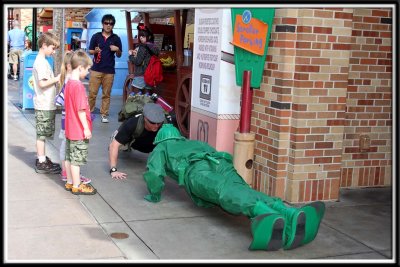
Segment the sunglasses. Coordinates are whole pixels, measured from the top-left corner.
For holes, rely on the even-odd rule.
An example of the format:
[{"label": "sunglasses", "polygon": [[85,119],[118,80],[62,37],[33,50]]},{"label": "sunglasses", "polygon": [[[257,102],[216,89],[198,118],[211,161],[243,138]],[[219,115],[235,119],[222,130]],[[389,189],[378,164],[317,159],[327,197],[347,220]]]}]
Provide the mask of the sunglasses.
[{"label": "sunglasses", "polygon": [[102,23],[105,25],[109,25],[114,26],[115,23],[113,22],[106,22]]}]

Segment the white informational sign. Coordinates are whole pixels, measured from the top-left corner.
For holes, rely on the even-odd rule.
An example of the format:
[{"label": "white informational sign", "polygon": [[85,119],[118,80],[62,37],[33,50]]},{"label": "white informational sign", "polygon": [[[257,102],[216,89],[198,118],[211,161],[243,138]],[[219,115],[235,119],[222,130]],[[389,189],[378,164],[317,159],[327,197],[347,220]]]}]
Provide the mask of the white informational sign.
[{"label": "white informational sign", "polygon": [[192,96],[191,103],[192,106],[203,110],[217,114],[218,112],[218,91],[220,75],[220,68],[222,25],[222,9],[195,9],[194,45],[193,54]]},{"label": "white informational sign", "polygon": [[82,28],[83,27],[82,22],[74,22],[73,20],[72,24],[72,28]]}]

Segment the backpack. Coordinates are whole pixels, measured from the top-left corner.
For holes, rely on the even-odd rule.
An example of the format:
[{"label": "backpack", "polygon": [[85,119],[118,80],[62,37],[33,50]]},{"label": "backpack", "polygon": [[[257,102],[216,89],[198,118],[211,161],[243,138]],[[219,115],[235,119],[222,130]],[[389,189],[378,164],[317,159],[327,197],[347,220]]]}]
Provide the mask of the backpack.
[{"label": "backpack", "polygon": [[135,116],[139,117],[136,128],[132,136],[133,140],[130,143],[130,144],[134,142],[136,138],[140,136],[142,133],[144,129],[144,116],[141,114],[139,114]]},{"label": "backpack", "polygon": [[118,121],[121,122],[129,118],[138,114],[140,114],[143,112],[143,108],[146,103],[154,103],[150,96],[146,95],[142,95],[136,94],[134,95],[129,95],[126,101],[122,107],[118,114]]},{"label": "backpack", "polygon": [[[155,87],[163,80],[163,71],[162,64],[159,58],[155,55],[151,55],[148,65],[145,70],[144,75],[144,80],[146,84],[150,86]],[[150,53],[151,54],[152,54],[147,46],[146,47]]]},{"label": "backpack", "polygon": [[[132,135],[132,140],[128,143],[124,145],[121,145],[121,147],[119,149],[123,151],[131,151],[131,146],[142,133],[144,129],[144,117],[142,113],[134,115],[137,117],[139,117],[136,127]],[[115,137],[115,136],[120,130],[124,123],[122,123],[118,129],[114,133],[111,137],[110,139],[110,143]]]}]

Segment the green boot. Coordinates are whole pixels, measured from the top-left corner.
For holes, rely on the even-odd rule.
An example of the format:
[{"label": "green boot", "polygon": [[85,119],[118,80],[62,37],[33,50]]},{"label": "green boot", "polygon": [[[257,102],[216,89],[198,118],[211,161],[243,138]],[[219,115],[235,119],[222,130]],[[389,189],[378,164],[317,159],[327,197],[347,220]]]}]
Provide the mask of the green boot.
[{"label": "green boot", "polygon": [[250,245],[249,250],[263,250],[272,251],[280,249],[283,245],[282,240],[283,231],[284,227],[284,218],[276,211],[272,209],[262,202],[257,202],[254,208],[253,212],[254,216],[251,220],[251,229],[253,237],[253,241]]},{"label": "green boot", "polygon": [[303,245],[308,243],[312,241],[316,237],[319,227],[321,221],[324,215],[325,211],[325,205],[324,203],[320,201],[316,201],[316,202],[311,203],[304,206],[300,208],[306,215],[307,221],[305,229],[305,236],[301,244]]},{"label": "green boot", "polygon": [[283,215],[285,219],[285,225],[283,237],[283,249],[287,250],[296,248],[300,246],[305,236],[306,218],[306,214],[301,210],[297,208],[293,207],[288,207],[279,199],[273,203],[272,208],[279,211]]}]

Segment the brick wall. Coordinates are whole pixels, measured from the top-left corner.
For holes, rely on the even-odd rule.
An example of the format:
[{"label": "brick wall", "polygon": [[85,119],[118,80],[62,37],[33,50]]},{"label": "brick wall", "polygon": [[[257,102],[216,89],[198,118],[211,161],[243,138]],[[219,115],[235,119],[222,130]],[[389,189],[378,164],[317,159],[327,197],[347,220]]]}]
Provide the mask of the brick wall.
[{"label": "brick wall", "polygon": [[[348,116],[345,109],[350,107],[347,100],[348,87],[355,91],[349,84],[354,73],[350,60],[354,58],[354,28],[353,13],[363,10],[335,8],[323,9],[276,9],[275,18],[265,65],[264,79],[260,89],[255,89],[253,101],[252,125],[251,129],[256,135],[255,164],[253,185],[256,189],[281,198],[293,203],[320,200],[337,200],[339,191],[343,178],[342,161],[348,161],[343,152],[349,141],[354,147],[354,134],[344,141],[344,133],[352,133],[354,126],[348,124]],[[374,143],[381,144],[387,149],[390,144],[386,128],[383,135],[379,133]],[[376,121],[383,117],[385,124],[390,123],[389,113],[384,114],[383,109],[376,112]],[[387,79],[378,86],[381,90],[392,91]],[[388,108],[392,105],[387,101],[375,103]],[[356,101],[355,105],[373,105],[369,102]],[[359,79],[366,83],[369,78],[361,77]],[[383,152],[384,157],[391,158],[388,154]],[[382,61],[390,66],[392,62]],[[391,70],[384,75],[391,76]],[[353,177],[358,176],[353,170]],[[384,163],[391,164],[387,159]],[[389,56],[389,51],[383,56]],[[380,49],[388,49],[387,46]]]},{"label": "brick wall", "polygon": [[84,17],[93,9],[91,8],[66,8],[65,11],[65,21],[69,21],[82,22],[84,21]]},{"label": "brick wall", "polygon": [[23,29],[27,26],[32,23],[32,9],[22,9],[20,10],[21,18],[21,29]]},{"label": "brick wall", "polygon": [[[69,20],[73,21],[80,22],[84,21],[84,16],[90,12],[92,8],[68,8],[64,9],[65,21]],[[32,8],[29,9],[14,9],[14,13],[15,15],[18,11],[19,16],[21,19],[21,28],[24,29],[24,27],[32,23]],[[47,19],[38,19],[38,25],[39,27],[45,25],[52,25],[54,21]]]},{"label": "brick wall", "polygon": [[[358,187],[391,185],[392,171],[391,153],[392,141],[392,79],[392,14],[390,9],[354,9],[352,34],[353,42],[349,68],[349,79],[347,91],[346,116],[344,136],[343,165],[340,183],[340,187]],[[370,142],[369,148],[360,151],[360,138],[364,135],[368,135]]]}]

